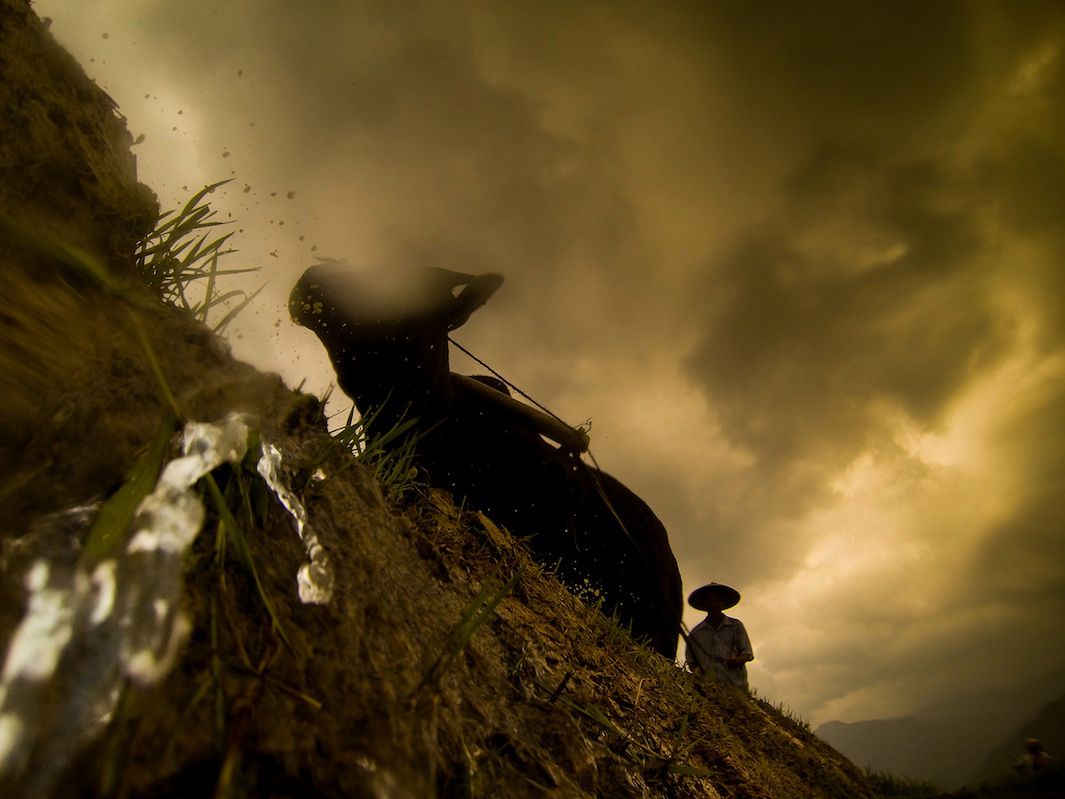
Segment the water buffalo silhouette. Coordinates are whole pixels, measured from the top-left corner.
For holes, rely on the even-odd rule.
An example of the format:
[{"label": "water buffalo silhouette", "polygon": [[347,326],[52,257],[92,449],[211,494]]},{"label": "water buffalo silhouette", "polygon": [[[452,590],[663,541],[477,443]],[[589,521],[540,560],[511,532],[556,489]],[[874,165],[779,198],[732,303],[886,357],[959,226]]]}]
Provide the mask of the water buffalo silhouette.
[{"label": "water buffalo silhouette", "polygon": [[602,610],[630,628],[633,636],[669,658],[675,657],[682,610],[681,578],[662,523],[642,500],[611,475],[586,465],[578,454],[588,446],[584,434],[508,396],[506,385],[492,377],[471,378],[449,372],[448,333],[463,324],[503,282],[498,274],[470,275],[443,269],[355,272],[344,262],[326,261],[306,269],[291,293],[289,307],[294,321],[316,333],[328,352],[340,387],[370,421],[370,433],[388,431],[405,419],[417,419],[410,435],[417,435],[416,458],[431,485],[443,488],[523,538],[538,562],[555,569],[564,583],[585,601],[600,602]]}]

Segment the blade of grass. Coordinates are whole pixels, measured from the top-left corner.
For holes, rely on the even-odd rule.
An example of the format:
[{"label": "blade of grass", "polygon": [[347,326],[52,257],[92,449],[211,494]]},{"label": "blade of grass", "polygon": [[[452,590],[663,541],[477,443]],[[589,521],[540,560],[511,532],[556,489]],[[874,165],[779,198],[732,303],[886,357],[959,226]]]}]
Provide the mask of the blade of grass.
[{"label": "blade of grass", "polygon": [[210,261],[210,267],[208,271],[208,280],[205,292],[205,299],[201,306],[203,307],[202,318],[199,312],[194,315],[201,321],[206,321],[207,312],[212,306],[212,299],[215,295],[215,283],[217,276],[217,271],[218,255],[217,251],[212,257]]},{"label": "blade of grass", "polygon": [[181,417],[176,401],[164,376],[161,367],[145,331],[140,319],[130,315],[131,320],[139,338],[142,348],[149,363],[150,368],[156,380],[161,396],[176,418]]},{"label": "blade of grass", "polygon": [[564,695],[559,697],[559,701],[582,715],[594,721],[605,729],[625,741],[629,738],[628,734],[622,730],[610,720],[600,708],[594,704],[584,705]]},{"label": "blade of grass", "polygon": [[270,675],[239,664],[227,664],[228,668],[237,673],[245,676],[263,679],[268,684],[305,703],[316,710],[320,710],[324,707],[323,703],[275,678]]},{"label": "blade of grass", "polygon": [[243,564],[248,570],[256,590],[257,597],[270,618],[272,628],[285,644],[290,644],[278,617],[262,585],[241,526],[230,509],[212,473],[203,478],[213,506],[221,521],[225,526],[227,536],[231,537]]},{"label": "blade of grass", "polygon": [[228,325],[248,304],[252,302],[265,287],[265,284],[256,289],[251,295],[246,295],[243,301],[228,312],[218,324],[214,328],[214,332],[218,334],[222,334]]},{"label": "blade of grass", "polygon": [[22,245],[49,257],[94,281],[107,292],[134,306],[149,310],[158,310],[150,299],[130,290],[103,264],[90,253],[79,246],[58,238],[52,233],[45,234],[23,220],[17,220],[4,213],[0,213],[0,230],[8,234]]},{"label": "blade of grass", "polygon": [[101,561],[117,554],[125,543],[134,514],[142,501],[154,487],[173,436],[176,419],[172,413],[166,412],[155,434],[130,471],[126,481],[121,487],[102,507],[88,535],[83,549],[84,555],[94,561]]},{"label": "blade of grass", "polygon": [[448,667],[464,648],[478,628],[493,615],[497,605],[513,588],[519,578],[516,572],[506,583],[500,583],[496,571],[483,584],[479,592],[467,606],[458,622],[454,625],[447,638],[442,649],[415,689],[414,694],[418,693],[427,686],[435,686]]}]

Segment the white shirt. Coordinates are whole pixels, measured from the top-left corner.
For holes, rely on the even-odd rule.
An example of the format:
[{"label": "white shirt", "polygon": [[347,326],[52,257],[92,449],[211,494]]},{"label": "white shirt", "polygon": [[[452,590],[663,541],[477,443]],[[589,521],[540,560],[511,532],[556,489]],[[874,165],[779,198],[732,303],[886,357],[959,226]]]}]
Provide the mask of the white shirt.
[{"label": "white shirt", "polygon": [[694,670],[726,680],[744,688],[748,685],[746,664],[732,665],[728,664],[729,658],[740,657],[753,658],[753,652],[748,635],[743,625],[739,620],[724,615],[720,626],[715,629],[710,623],[708,618],[694,627],[690,633],[685,652],[685,660]]}]

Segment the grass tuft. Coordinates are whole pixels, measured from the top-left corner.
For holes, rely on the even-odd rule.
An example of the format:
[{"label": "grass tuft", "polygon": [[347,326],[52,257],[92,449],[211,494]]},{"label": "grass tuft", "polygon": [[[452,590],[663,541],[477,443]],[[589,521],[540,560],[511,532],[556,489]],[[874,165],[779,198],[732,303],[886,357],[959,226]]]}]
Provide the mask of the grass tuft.
[{"label": "grass tuft", "polygon": [[866,769],[866,780],[878,797],[909,797],[913,799],[928,799],[943,796],[942,791],[933,783],[926,781],[899,776],[887,772],[874,769]]},{"label": "grass tuft", "polygon": [[161,215],[154,230],[137,246],[136,259],[138,271],[146,286],[160,301],[184,311],[205,324],[214,309],[236,302],[211,329],[220,335],[232,321],[262,290],[262,285],[251,294],[239,289],[221,291],[218,286],[218,277],[257,272],[259,267],[223,269],[218,266],[221,258],[238,250],[227,246],[233,232],[216,235],[215,228],[231,223],[215,220],[216,212],[205,198],[232,179],[209,184],[192,196],[179,211],[168,211]]},{"label": "grass tuft", "polygon": [[[376,432],[374,422],[379,418],[382,408],[361,416],[356,416],[356,409],[353,404],[343,425],[330,430],[333,441],[342,451],[351,455],[350,463],[357,463],[367,468],[387,497],[394,502],[402,502],[415,486],[417,475],[415,461],[417,444],[428,431],[413,433],[413,429],[417,424],[418,418],[405,418],[390,429],[383,432]],[[309,482],[310,475],[330,458],[333,448],[328,446],[313,459],[307,468]]]}]

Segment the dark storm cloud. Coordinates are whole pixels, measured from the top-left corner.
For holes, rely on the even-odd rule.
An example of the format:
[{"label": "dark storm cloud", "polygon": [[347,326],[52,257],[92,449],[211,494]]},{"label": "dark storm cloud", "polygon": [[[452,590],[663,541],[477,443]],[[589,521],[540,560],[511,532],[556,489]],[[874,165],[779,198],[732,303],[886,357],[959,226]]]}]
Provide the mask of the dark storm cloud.
[{"label": "dark storm cloud", "polygon": [[[981,583],[973,587],[972,596],[988,592],[1018,615],[1030,614],[1032,608],[1052,604],[1058,611],[1036,619],[1031,626],[1060,628],[1065,602],[1065,563],[1062,534],[1065,529],[1065,504],[1062,500],[1065,483],[1065,449],[1062,445],[1062,421],[1065,417],[1065,382],[1059,379],[1056,390],[1043,397],[1032,398],[1030,407],[999,431],[1001,448],[1023,457],[1033,478],[1010,515],[996,525],[974,554],[973,572],[982,578]],[[1060,651],[1059,636],[1034,635],[1030,641],[1044,655],[1053,655],[1059,663],[1065,658]]]},{"label": "dark storm cloud", "polygon": [[724,437],[751,454],[756,464],[746,475],[742,499],[705,526],[717,552],[752,576],[766,577],[794,567],[811,542],[781,529],[781,522],[798,519],[831,499],[834,481],[862,452],[892,450],[898,420],[885,409],[898,409],[923,429],[936,429],[957,393],[1005,352],[1012,338],[1012,325],[998,315],[988,298],[986,267],[977,256],[982,243],[976,219],[950,196],[950,181],[930,161],[883,165],[869,150],[824,145],[787,179],[781,220],[747,230],[731,250],[715,261],[693,294],[707,299],[698,311],[707,321],[702,339],[685,361],[690,375],[703,387]]},{"label": "dark storm cloud", "polygon": [[[1061,205],[1065,192],[1063,17],[1060,5],[1022,6],[923,4],[811,15],[790,6],[741,26],[752,38],[718,36],[732,72],[735,103],[774,129],[795,155],[765,215],[738,229],[729,248],[713,256],[692,286],[705,331],[684,362],[728,439],[755,462],[736,505],[717,511],[706,535],[716,553],[757,580],[788,574],[828,530],[799,532],[801,520],[833,505],[839,480],[860,455],[873,452],[910,472],[913,496],[937,478],[933,467],[897,449],[902,430],[936,434],[965,395],[1009,359],[1059,356],[1064,352]],[[1050,641],[1061,640],[1064,587],[1062,525],[1061,403],[1058,394],[1035,403],[1016,385],[1017,403],[1002,406],[1001,437],[991,446],[1018,486],[1000,522],[980,533],[980,521],[951,548],[946,532],[959,508],[928,508],[897,546],[927,546],[937,560],[913,563],[909,580],[926,582],[932,616],[909,618],[891,579],[876,576],[833,593],[829,604],[808,609],[811,631],[833,631],[822,647],[775,653],[784,673],[816,669],[818,686],[804,701],[840,710],[839,697],[879,695],[917,704],[938,692],[986,688],[1061,667],[1065,658]],[[986,646],[988,625],[1000,636],[995,647]],[[879,541],[875,526],[863,532]]]},{"label": "dark storm cloud", "polygon": [[[894,402],[925,426],[932,425],[953,394],[1008,341],[1008,327],[999,323],[984,297],[980,271],[974,257],[979,244],[976,221],[964,213],[936,208],[944,183],[933,164],[923,163],[884,167],[853,153],[821,150],[791,179],[785,211],[793,228],[771,223],[747,233],[730,254],[715,265],[699,294],[710,298],[709,321],[703,340],[687,361],[692,374],[705,384],[713,405],[722,415],[725,434],[755,449],[769,465],[816,453],[826,465],[844,462],[880,436],[870,406],[879,399]],[[831,214],[843,214],[846,222],[866,232],[865,252],[808,252],[800,240],[802,233]],[[858,209],[840,206],[841,196],[858,205]]]},{"label": "dark storm cloud", "polygon": [[[1008,221],[1022,232],[1030,233],[1059,232],[1065,213],[1065,198],[1060,190],[1065,183],[1065,157],[1059,140],[1049,140],[1035,132],[1025,132],[1013,140],[1003,143],[1001,150],[989,157],[984,165],[984,177],[989,187],[993,187],[1000,192],[1002,211]],[[1065,95],[1065,80],[1053,89],[1060,96]],[[1059,131],[1065,129],[1065,122],[1058,122],[1053,129]]]},{"label": "dark storm cloud", "polygon": [[[734,95],[759,98],[760,113],[776,120],[779,136],[798,148],[800,159],[781,183],[774,215],[739,230],[730,251],[713,259],[693,294],[704,299],[705,334],[685,364],[704,389],[727,437],[751,449],[775,479],[806,474],[791,493],[797,509],[820,501],[827,483],[860,452],[892,434],[882,404],[894,404],[925,429],[934,429],[953,398],[1010,346],[1013,322],[996,311],[989,278],[988,252],[997,244],[984,235],[988,208],[999,205],[1019,223],[1047,218],[1063,195],[1060,179],[1062,125],[1010,131],[977,159],[976,171],[985,181],[977,186],[966,165],[950,164],[950,147],[988,123],[985,107],[1030,50],[1048,37],[1047,19],[1013,22],[1014,39],[998,40],[990,60],[981,49],[985,28],[999,20],[997,7],[942,4],[825,8],[818,15],[789,5],[723,29],[741,31],[738,42],[718,35],[735,68]],[[1039,89],[1051,97],[1056,80]],[[1043,145],[1034,151],[1027,146],[1035,138]],[[804,468],[813,459],[821,473]]]},{"label": "dark storm cloud", "polygon": [[993,24],[994,7],[964,2],[922,3],[822,2],[815,5],[795,4],[690,3],[659,14],[659,8],[640,21],[662,36],[702,52],[706,72],[730,99],[722,111],[739,116],[751,136],[769,130],[782,147],[796,142],[800,147],[827,136],[850,137],[877,146],[905,147],[915,142],[923,146],[931,134],[948,132],[957,112],[974,104],[982,88],[978,65],[984,61],[979,34],[983,26]]}]

